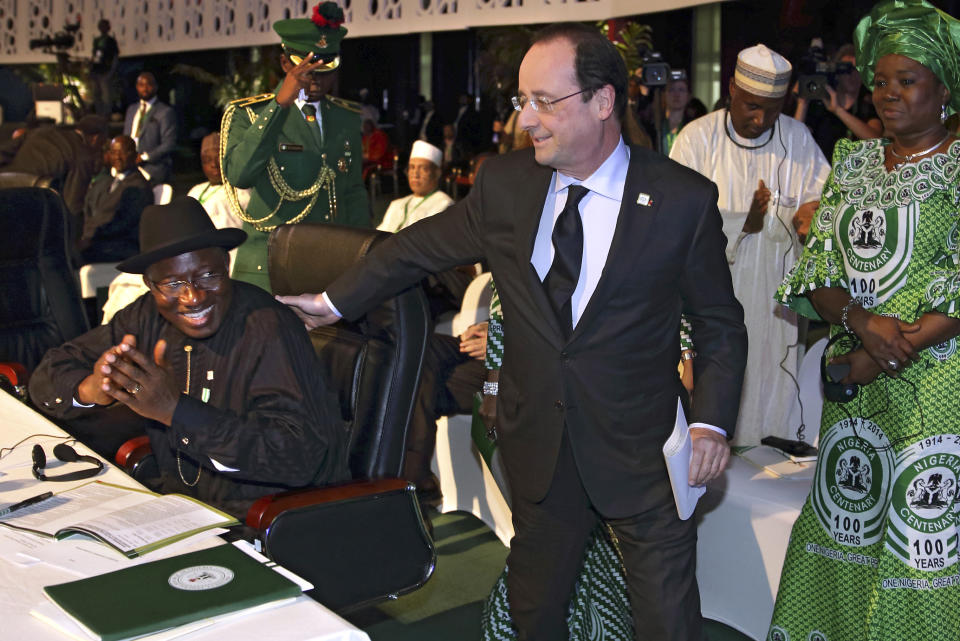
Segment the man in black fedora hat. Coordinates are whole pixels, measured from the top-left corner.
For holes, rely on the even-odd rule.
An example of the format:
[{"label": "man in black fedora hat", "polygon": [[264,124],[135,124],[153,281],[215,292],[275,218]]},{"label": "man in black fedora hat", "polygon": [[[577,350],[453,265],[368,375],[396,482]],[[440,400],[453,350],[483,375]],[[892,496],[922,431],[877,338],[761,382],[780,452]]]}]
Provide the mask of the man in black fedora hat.
[{"label": "man in black fedora hat", "polygon": [[122,412],[147,432],[162,475],[157,490],[189,494],[242,517],[250,503],[258,497],[284,489],[346,478],[344,434],[334,397],[327,393],[308,336],[297,317],[260,288],[228,278],[228,250],[243,242],[247,234],[236,228],[216,229],[198,201],[185,196],[166,205],[146,207],[140,225],[140,253],[119,264],[120,271],[141,274],[150,291],[116,314],[110,322],[48,352],[30,380],[30,398],[41,411],[66,422],[95,413]]}]

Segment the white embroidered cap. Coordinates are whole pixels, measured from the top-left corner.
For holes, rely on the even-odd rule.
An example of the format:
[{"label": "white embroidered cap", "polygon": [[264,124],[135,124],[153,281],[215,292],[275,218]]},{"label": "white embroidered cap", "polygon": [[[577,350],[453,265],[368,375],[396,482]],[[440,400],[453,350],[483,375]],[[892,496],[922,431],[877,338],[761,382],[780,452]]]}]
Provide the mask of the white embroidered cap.
[{"label": "white embroidered cap", "polygon": [[423,158],[435,164],[438,168],[442,166],[442,161],[443,155],[440,149],[431,144],[421,140],[418,140],[413,143],[410,156],[410,160],[417,158]]},{"label": "white embroidered cap", "polygon": [[779,98],[786,94],[791,76],[792,66],[784,57],[762,44],[743,49],[739,54],[735,71],[734,81],[736,85],[751,94],[762,97]]}]

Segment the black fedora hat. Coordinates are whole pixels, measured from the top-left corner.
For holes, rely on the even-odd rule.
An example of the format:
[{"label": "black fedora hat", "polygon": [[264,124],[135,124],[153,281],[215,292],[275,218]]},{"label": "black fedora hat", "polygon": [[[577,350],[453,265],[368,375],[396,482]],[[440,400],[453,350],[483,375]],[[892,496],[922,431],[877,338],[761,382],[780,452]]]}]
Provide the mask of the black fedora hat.
[{"label": "black fedora hat", "polygon": [[192,197],[181,197],[173,200],[168,205],[153,205],[145,208],[141,217],[139,229],[139,238],[141,253],[120,263],[117,267],[122,272],[141,274],[151,265],[161,260],[192,251],[213,247],[221,247],[228,250],[240,245],[248,237],[245,232],[236,228],[216,228],[201,204]]}]

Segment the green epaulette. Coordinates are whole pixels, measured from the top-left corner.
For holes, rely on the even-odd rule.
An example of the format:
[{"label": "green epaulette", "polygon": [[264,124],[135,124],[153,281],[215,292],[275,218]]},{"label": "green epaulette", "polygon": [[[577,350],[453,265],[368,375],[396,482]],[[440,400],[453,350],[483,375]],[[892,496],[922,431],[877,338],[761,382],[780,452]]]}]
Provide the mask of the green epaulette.
[{"label": "green epaulette", "polygon": [[349,100],[334,96],[328,96],[325,97],[333,104],[340,107],[359,114],[362,106],[361,103]]},{"label": "green epaulette", "polygon": [[267,101],[272,99],[275,97],[275,93],[265,93],[257,95],[245,97],[233,100],[228,103],[236,108],[244,108],[254,104]]}]

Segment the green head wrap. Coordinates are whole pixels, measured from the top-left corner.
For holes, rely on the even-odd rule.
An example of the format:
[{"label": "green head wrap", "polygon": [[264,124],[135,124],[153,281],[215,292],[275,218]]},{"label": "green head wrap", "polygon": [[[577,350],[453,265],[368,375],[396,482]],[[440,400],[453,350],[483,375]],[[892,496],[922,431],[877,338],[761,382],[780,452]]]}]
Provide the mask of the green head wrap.
[{"label": "green head wrap", "polygon": [[856,65],[866,86],[873,90],[875,65],[881,57],[891,54],[899,54],[918,62],[931,70],[950,92],[950,108],[954,111],[960,111],[960,22],[929,4],[926,0],[885,0],[874,7],[868,15],[861,20],[854,32],[854,40],[856,48]]}]

